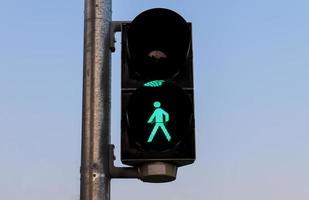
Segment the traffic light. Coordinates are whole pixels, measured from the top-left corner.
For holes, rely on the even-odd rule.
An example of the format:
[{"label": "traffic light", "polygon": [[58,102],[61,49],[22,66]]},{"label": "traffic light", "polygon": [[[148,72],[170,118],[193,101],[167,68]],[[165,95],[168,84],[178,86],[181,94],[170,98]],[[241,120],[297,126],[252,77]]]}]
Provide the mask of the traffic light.
[{"label": "traffic light", "polygon": [[194,119],[192,48],[192,44],[191,23],[186,22],[183,17],[171,10],[160,8],[155,8],[143,12],[136,17],[132,22],[122,24],[122,96],[121,139],[121,159],[124,164],[135,166],[157,161],[170,163],[176,166],[181,166],[193,163],[195,159],[195,142]]}]

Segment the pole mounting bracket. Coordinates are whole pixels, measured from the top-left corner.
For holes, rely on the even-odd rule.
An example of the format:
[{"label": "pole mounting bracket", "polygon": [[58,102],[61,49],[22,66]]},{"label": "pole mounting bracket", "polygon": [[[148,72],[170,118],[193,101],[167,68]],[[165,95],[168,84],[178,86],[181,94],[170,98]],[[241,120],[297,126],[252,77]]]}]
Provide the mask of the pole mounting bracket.
[{"label": "pole mounting bracket", "polygon": [[111,178],[137,178],[139,179],[140,177],[138,172],[138,168],[130,167],[116,167],[114,164],[114,160],[116,159],[114,153],[114,146],[113,144],[109,144],[109,173]]},{"label": "pole mounting bracket", "polygon": [[115,52],[116,48],[115,50],[115,45],[116,41],[115,34],[117,32],[122,32],[121,27],[122,24],[126,23],[130,23],[132,21],[113,21],[111,22],[110,31],[110,48],[111,52]]},{"label": "pole mounting bracket", "polygon": [[177,170],[177,166],[173,164],[169,163],[161,162],[160,161],[156,162],[145,163],[139,166],[135,167],[118,167],[114,166],[114,162],[115,158],[114,153],[114,146],[113,144],[109,144],[109,172],[110,178],[132,178],[139,179],[144,182],[157,183],[167,182],[174,181],[176,178]]}]

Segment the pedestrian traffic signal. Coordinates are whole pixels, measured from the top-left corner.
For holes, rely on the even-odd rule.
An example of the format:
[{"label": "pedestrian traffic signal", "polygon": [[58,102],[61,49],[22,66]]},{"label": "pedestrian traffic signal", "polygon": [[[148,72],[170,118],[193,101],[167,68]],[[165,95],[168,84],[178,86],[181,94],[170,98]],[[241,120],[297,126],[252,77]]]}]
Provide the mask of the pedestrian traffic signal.
[{"label": "pedestrian traffic signal", "polygon": [[145,11],[140,14],[130,23],[122,23],[122,94],[121,141],[121,159],[124,164],[135,166],[157,161],[171,163],[177,166],[191,164],[195,159],[194,107],[193,100],[193,75],[192,62],[191,23],[186,22],[180,15],[173,11],[161,8],[156,8]]}]

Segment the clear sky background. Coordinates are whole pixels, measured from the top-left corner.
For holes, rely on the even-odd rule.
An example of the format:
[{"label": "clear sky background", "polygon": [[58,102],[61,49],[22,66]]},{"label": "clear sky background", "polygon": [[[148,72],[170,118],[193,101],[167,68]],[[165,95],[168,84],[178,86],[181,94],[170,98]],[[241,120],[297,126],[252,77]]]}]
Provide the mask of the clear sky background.
[{"label": "clear sky background", "polygon": [[[198,0],[113,0],[113,20],[131,20],[142,11],[154,7],[164,7],[174,10],[193,23],[193,33],[197,153],[197,161],[192,165],[180,168],[176,182],[161,184],[142,183],[138,180],[112,180],[111,199],[160,200],[185,200],[189,199],[214,200],[308,200],[309,196],[309,27],[309,0],[218,0],[214,1]],[[83,0],[60,0],[46,1],[32,0],[22,1],[12,0],[1,2],[0,13],[0,188],[0,198],[8,200],[78,200],[79,196],[82,90],[83,19]],[[116,51],[113,55],[112,90],[112,141],[116,146],[119,166],[120,116],[120,47],[118,42]]]}]

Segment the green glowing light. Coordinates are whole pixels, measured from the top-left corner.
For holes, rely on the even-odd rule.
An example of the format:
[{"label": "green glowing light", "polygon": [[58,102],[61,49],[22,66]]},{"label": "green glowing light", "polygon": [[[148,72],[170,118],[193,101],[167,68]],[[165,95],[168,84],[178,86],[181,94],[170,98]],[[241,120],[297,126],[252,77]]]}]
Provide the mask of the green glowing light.
[{"label": "green glowing light", "polygon": [[158,87],[162,86],[162,84],[166,81],[162,80],[153,80],[155,81],[151,81],[144,84],[145,87]]},{"label": "green glowing light", "polygon": [[171,137],[167,130],[165,126],[165,123],[169,121],[169,114],[161,108],[160,109],[161,104],[159,101],[155,101],[153,104],[156,109],[155,110],[148,120],[147,123],[155,123],[155,125],[152,131],[149,136],[148,140],[147,141],[148,143],[152,142],[153,139],[159,128],[162,130],[167,140],[170,141],[171,139]]}]

